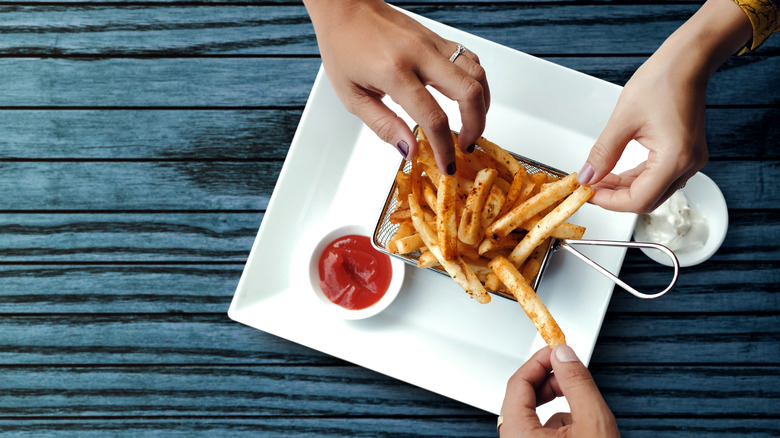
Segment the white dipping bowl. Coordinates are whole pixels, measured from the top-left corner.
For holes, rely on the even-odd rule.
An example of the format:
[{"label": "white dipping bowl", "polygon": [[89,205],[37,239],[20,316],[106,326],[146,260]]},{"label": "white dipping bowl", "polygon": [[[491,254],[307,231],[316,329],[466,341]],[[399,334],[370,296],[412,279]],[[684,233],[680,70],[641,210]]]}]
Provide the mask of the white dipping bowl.
[{"label": "white dipping bowl", "polygon": [[[707,260],[718,251],[724,240],[728,227],[728,209],[722,193],[714,181],[699,171],[691,178],[681,190],[689,202],[690,206],[704,217],[708,226],[708,237],[702,248],[683,251],[674,251],[681,267],[694,266]],[[672,266],[671,260],[660,251],[642,248],[643,252],[653,260],[667,266]],[[644,222],[640,218],[637,222],[634,233],[634,239],[638,241],[646,234],[643,230]]]},{"label": "white dipping bowl", "polygon": [[388,307],[398,295],[403,283],[405,271],[405,263],[399,259],[388,256],[390,259],[392,272],[391,281],[387,291],[379,301],[365,309],[351,310],[334,303],[324,294],[320,287],[319,269],[318,268],[319,260],[324,250],[331,242],[340,237],[348,235],[359,235],[366,236],[371,240],[371,233],[368,228],[358,225],[345,225],[325,233],[312,249],[309,265],[309,280],[315,300],[320,303],[324,311],[342,319],[355,320],[367,318],[378,314]]}]

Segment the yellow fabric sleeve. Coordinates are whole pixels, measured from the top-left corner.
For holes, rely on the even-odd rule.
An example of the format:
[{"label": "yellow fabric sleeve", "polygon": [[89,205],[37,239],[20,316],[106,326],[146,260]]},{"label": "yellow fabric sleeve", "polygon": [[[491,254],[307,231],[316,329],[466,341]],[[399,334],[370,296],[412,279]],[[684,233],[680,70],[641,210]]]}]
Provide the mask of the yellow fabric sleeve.
[{"label": "yellow fabric sleeve", "polygon": [[753,29],[753,34],[752,41],[747,44],[739,53],[743,53],[746,49],[754,50],[760,46],[771,34],[780,30],[780,5],[777,0],[733,0],[737,5],[741,7],[748,17]]}]

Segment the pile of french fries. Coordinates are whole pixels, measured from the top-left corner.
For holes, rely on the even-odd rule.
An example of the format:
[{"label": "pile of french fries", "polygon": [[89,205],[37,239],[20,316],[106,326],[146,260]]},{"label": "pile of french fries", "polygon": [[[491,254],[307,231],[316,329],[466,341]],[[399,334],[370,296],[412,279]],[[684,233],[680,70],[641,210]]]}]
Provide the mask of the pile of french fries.
[{"label": "pile of french fries", "polygon": [[[491,301],[488,291],[514,296],[550,347],[565,343],[564,335],[546,307],[529,284],[538,273],[552,238],[580,239],[586,228],[566,222],[593,194],[593,189],[576,183],[576,173],[561,178],[542,172],[531,173],[508,152],[483,137],[477,141],[478,148],[469,155],[456,150],[456,175],[444,176],[438,170],[430,144],[420,128],[415,132],[418,139],[419,149],[409,172],[399,171],[396,178],[396,207],[388,219],[399,227],[387,243],[388,251],[407,254],[419,251],[418,268],[433,267],[442,269],[473,298],[483,304]],[[453,140],[457,145],[457,134],[453,132]]]}]

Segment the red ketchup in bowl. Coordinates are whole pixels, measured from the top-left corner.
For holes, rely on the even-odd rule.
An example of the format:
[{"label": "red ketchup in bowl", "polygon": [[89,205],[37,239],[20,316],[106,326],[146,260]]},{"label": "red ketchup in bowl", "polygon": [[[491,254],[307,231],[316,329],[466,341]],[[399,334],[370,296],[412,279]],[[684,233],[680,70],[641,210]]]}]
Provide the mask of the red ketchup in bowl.
[{"label": "red ketchup in bowl", "polygon": [[378,302],[388,290],[392,276],[392,268],[389,256],[374,249],[368,237],[353,234],[339,237],[325,247],[318,264],[321,291],[334,303],[349,310],[359,310],[367,308]]}]

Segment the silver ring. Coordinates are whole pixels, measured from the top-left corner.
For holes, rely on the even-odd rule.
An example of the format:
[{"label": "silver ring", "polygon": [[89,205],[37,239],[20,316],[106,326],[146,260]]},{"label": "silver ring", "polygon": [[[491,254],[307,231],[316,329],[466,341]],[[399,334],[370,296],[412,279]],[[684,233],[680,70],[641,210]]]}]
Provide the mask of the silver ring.
[{"label": "silver ring", "polygon": [[455,62],[455,61],[458,57],[459,56],[467,50],[466,47],[460,44],[457,44],[457,46],[456,50],[451,56],[449,59],[450,62]]}]

